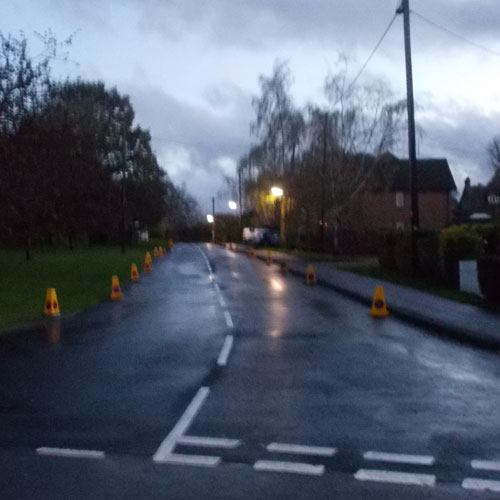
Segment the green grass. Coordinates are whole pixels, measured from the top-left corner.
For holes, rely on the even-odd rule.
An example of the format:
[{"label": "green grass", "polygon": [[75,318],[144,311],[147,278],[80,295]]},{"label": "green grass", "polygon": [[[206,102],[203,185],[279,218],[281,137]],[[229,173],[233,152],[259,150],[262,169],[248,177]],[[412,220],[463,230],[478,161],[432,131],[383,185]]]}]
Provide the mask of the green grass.
[{"label": "green grass", "polygon": [[72,251],[67,249],[35,249],[31,260],[27,261],[23,250],[12,250],[0,249],[1,282],[0,295],[0,329],[40,320],[47,287],[55,287],[62,314],[83,310],[108,298],[111,286],[111,275],[118,275],[122,286],[130,280],[130,265],[135,261],[141,273],[145,252],[151,249],[160,242],[152,241],[146,245],[134,248],[127,248],[124,254],[119,247],[103,247],[77,248]]},{"label": "green grass", "polygon": [[348,271],[406,286],[413,288],[438,296],[462,303],[490,308],[480,296],[445,287],[441,284],[431,282],[421,279],[416,279],[398,274],[381,268],[378,264],[369,264],[365,265],[339,265],[338,268]]}]

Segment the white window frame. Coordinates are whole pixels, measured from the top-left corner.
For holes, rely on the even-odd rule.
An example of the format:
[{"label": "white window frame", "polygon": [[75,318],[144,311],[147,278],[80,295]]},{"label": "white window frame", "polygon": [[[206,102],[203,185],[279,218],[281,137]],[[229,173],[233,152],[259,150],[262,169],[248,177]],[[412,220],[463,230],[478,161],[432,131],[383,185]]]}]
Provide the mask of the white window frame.
[{"label": "white window frame", "polygon": [[396,192],[395,195],[395,199],[396,207],[399,208],[404,208],[404,192]]}]

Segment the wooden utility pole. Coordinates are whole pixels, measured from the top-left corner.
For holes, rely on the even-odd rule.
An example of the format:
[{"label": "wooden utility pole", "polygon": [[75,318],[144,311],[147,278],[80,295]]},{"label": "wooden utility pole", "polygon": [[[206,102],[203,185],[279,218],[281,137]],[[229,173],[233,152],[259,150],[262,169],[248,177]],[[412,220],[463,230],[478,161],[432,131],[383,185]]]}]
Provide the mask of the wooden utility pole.
[{"label": "wooden utility pole", "polygon": [[212,197],[212,214],[213,218],[212,229],[212,243],[215,243],[215,230],[216,226],[215,211],[215,199],[216,198]]},{"label": "wooden utility pole", "polygon": [[407,98],[408,130],[408,141],[410,180],[411,208],[411,232],[412,254],[412,269],[414,274],[418,273],[418,261],[417,234],[419,227],[418,183],[416,151],[416,139],[414,109],[413,79],[412,72],[411,46],[410,25],[410,11],[409,0],[402,0],[401,5],[396,12],[403,15],[406,68]]},{"label": "wooden utility pole", "polygon": [[325,192],[326,188],[326,167],[327,145],[328,112],[326,110],[324,113],[323,134],[323,148],[322,157],[321,180],[320,178],[321,186],[321,196],[320,219],[320,236],[321,252],[324,252],[324,241],[325,213],[325,201],[326,196]]},{"label": "wooden utility pole", "polygon": [[238,183],[239,205],[239,222],[240,232],[239,237],[237,241],[239,242],[242,241],[243,237],[243,220],[242,216],[243,214],[242,199],[242,195],[241,174],[241,169],[242,168],[238,167]]}]

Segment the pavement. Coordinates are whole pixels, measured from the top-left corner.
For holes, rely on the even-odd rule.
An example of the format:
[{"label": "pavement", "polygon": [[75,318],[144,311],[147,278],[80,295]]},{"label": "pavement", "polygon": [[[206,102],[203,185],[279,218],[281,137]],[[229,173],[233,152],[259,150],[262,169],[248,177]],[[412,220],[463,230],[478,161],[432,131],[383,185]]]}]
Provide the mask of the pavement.
[{"label": "pavement", "polygon": [[[500,315],[483,308],[446,299],[412,288],[338,269],[335,263],[327,262],[313,262],[319,284],[330,288],[351,298],[367,305],[372,305],[374,289],[376,285],[383,285],[387,306],[391,314],[428,329],[434,333],[481,348],[500,352]],[[273,258],[276,263],[286,262],[289,272],[305,278],[308,263],[301,258],[282,252],[273,252]],[[244,245],[232,245],[235,250],[244,253],[248,253],[249,247]],[[256,256],[262,260],[266,260],[266,250],[256,250]]]},{"label": "pavement", "polygon": [[21,500],[176,499],[317,499],[382,500],[419,499],[454,500],[498,498],[500,488],[500,443],[498,431],[500,373],[497,354],[442,339],[394,315],[379,321],[369,316],[367,305],[324,286],[308,287],[298,276],[281,274],[277,268],[217,246],[176,244],[168,257],[154,261],[153,272],[125,290],[123,302],[108,302],[40,329],[0,337],[0,498]]}]

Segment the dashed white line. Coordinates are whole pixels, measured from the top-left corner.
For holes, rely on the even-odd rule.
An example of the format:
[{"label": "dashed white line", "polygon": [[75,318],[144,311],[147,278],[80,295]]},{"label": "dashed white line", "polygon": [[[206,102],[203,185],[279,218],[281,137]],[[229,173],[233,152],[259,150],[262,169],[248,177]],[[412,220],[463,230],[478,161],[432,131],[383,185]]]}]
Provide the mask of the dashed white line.
[{"label": "dashed white line", "polygon": [[241,443],[241,441],[236,439],[218,438],[195,436],[181,436],[177,442],[178,444],[194,446],[203,447],[209,447],[231,449],[237,448]]},{"label": "dashed white line", "polygon": [[275,443],[275,442],[268,445],[266,449],[271,452],[283,453],[298,454],[303,455],[324,456],[331,457],[337,452],[336,448],[313,446],[300,445],[281,443]]},{"label": "dashed white line", "polygon": [[45,447],[41,447],[36,449],[37,455],[50,456],[56,456],[76,458],[81,458],[104,459],[106,454],[102,451],[93,450],[73,449],[59,448]]},{"label": "dashed white line", "polygon": [[208,269],[210,273],[211,275],[212,273],[212,268],[208,259],[206,255],[198,245],[197,247],[198,249],[202,255],[207,265]]},{"label": "dashed white line", "polygon": [[209,394],[210,390],[208,387],[201,387],[177,423],[161,444],[153,457],[154,462],[165,462],[167,458],[171,455],[178,441],[187,430],[199,411]]},{"label": "dashed white line", "polygon": [[401,484],[425,486],[434,486],[436,479],[434,475],[399,472],[382,470],[376,470],[360,469],[355,473],[354,477],[358,480],[366,481],[383,482]]},{"label": "dashed white line", "polygon": [[228,328],[233,328],[234,325],[230,314],[229,311],[225,310],[224,313],[225,318],[226,322]]},{"label": "dashed white line", "polygon": [[259,460],[254,465],[254,470],[258,471],[277,472],[290,473],[319,476],[324,473],[324,465],[315,465],[303,463],[278,461],[266,460]]},{"label": "dashed white line", "polygon": [[214,283],[214,286],[216,290],[219,301],[220,304],[222,308],[226,308],[226,304],[221,292],[219,285],[216,283]]},{"label": "dashed white line", "polygon": [[472,460],[471,463],[471,467],[475,469],[493,471],[500,471],[500,462],[496,461],[476,460]]},{"label": "dashed white line", "polygon": [[224,342],[221,352],[217,360],[217,364],[220,366],[226,366],[227,364],[228,358],[233,345],[233,336],[231,335],[227,335]]},{"label": "dashed white line", "polygon": [[479,490],[483,491],[488,490],[498,492],[500,492],[500,481],[489,480],[472,478],[465,478],[462,483],[462,487],[465,489],[474,490]]},{"label": "dashed white line", "polygon": [[373,451],[366,451],[363,456],[365,460],[381,461],[407,464],[424,465],[434,465],[434,457],[430,456],[415,455],[388,453]]},{"label": "dashed white line", "polygon": [[188,465],[206,467],[216,467],[220,462],[220,457],[214,456],[185,455],[181,454],[176,454],[170,453],[160,460],[155,460],[156,462],[165,464],[184,465]]}]

